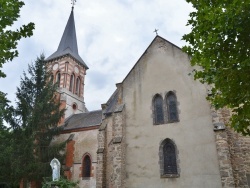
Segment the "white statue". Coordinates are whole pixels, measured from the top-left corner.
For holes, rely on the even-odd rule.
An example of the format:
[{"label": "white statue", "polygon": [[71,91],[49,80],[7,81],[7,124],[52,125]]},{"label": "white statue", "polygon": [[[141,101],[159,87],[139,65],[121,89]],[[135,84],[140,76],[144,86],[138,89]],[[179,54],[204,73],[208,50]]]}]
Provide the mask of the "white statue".
[{"label": "white statue", "polygon": [[57,160],[59,159],[54,158],[50,163],[50,165],[52,169],[52,180],[54,181],[58,181],[60,178],[60,166],[61,166],[59,161]]}]

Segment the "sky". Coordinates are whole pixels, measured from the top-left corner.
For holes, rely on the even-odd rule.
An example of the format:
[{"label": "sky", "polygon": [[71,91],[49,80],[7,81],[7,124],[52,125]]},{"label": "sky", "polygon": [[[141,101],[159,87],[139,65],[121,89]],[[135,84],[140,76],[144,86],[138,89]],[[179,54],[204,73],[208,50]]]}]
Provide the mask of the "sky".
[{"label": "sky", "polygon": [[[181,39],[183,35],[189,33],[191,29],[185,25],[189,18],[189,13],[193,10],[191,5],[184,0],[93,0],[89,1],[85,0],[77,0],[74,9],[75,23],[79,54],[88,66],[87,74],[85,78],[85,85],[84,96],[86,107],[90,110],[101,109],[101,104],[106,103],[116,88],[115,84],[122,82],[128,73],[152,41],[156,35],[153,30],[158,29],[158,35],[180,47],[186,44]],[[0,90],[8,94],[7,97],[14,106],[16,89],[20,84],[20,80],[24,71],[27,72],[28,64],[32,63],[42,52],[47,57],[56,51],[58,46],[71,11],[71,0],[25,0],[25,6],[22,7],[19,20],[14,24],[13,29],[21,25],[31,22],[35,23],[35,30],[32,37],[21,39],[18,46],[19,56],[12,61],[4,64],[2,71],[7,74],[7,78],[0,78]]]}]

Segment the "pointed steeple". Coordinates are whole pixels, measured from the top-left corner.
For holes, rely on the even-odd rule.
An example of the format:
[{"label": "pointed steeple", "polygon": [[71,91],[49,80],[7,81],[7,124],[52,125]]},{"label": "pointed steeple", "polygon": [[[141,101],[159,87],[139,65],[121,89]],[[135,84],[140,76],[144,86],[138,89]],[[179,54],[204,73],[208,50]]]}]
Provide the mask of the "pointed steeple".
[{"label": "pointed steeple", "polygon": [[73,8],[72,6],[72,10],[66,26],[62,37],[60,43],[56,52],[55,52],[46,59],[48,61],[58,58],[62,56],[69,55],[71,56],[80,63],[87,69],[88,69],[88,67],[79,55],[78,52],[77,40],[75,27],[74,16]]}]

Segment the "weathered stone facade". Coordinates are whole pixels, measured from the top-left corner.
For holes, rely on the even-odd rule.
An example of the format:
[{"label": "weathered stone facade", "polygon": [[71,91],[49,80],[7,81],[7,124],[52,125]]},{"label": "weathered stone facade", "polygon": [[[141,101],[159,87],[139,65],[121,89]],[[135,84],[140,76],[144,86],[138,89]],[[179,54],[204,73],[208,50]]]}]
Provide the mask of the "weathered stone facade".
[{"label": "weathered stone facade", "polygon": [[125,141],[126,137],[125,136],[125,120],[124,105],[122,104],[122,100],[120,95],[121,93],[121,85],[118,85],[118,92],[117,96],[115,103],[112,107],[112,111],[107,111],[106,104],[102,105],[104,114],[104,118],[101,125],[99,129],[98,140],[98,147],[97,154],[98,152],[97,181],[97,187],[104,187],[121,188],[125,187],[125,178],[126,174],[125,169],[125,147],[126,149]]},{"label": "weathered stone facade", "polygon": [[235,186],[238,187],[246,188],[250,187],[250,182],[247,181],[247,177],[250,173],[250,138],[248,137],[244,137],[237,133],[229,129],[228,133],[229,139],[229,143],[231,155],[231,159],[232,163]]},{"label": "weathered stone facade", "polygon": [[234,187],[247,188],[250,186],[247,177],[250,173],[250,137],[242,136],[241,134],[237,133],[230,128],[225,126],[230,122],[230,117],[231,115],[230,110],[226,109],[214,110],[212,107],[212,115],[213,123],[215,127],[215,132],[217,151],[218,152],[219,166],[221,175],[222,187]]},{"label": "weathered stone facade", "polygon": [[[101,126],[99,130],[98,141],[98,162],[97,187],[167,187],[221,187],[219,166],[209,104],[205,99],[206,93],[206,88],[189,77],[188,73],[192,71],[189,62],[189,58],[175,46],[162,38],[157,36],[121,84],[117,84],[117,90],[110,99],[103,107],[104,118]],[[165,123],[161,125],[154,125],[152,102],[153,96],[157,93],[164,95],[170,91],[173,91],[177,97],[178,103],[179,121],[172,123]],[[176,145],[177,154],[179,176],[161,176],[160,165],[160,161],[159,150],[161,141],[167,138],[173,140]],[[120,109],[120,105],[124,105],[120,113],[116,109]]]},{"label": "weathered stone facade", "polygon": [[[56,140],[58,141],[68,139],[70,134],[74,134],[73,139],[68,142],[66,160],[66,174],[69,179],[80,181],[80,187],[114,188],[161,187],[190,187],[194,188],[204,187],[208,188],[221,187],[248,187],[248,179],[250,172],[250,138],[241,136],[225,125],[230,121],[230,111],[226,109],[216,110],[212,108],[206,100],[207,90],[205,86],[194,80],[187,74],[193,70],[189,64],[189,57],[178,48],[161,37],[157,36],[121,84],[117,84],[117,89],[107,102],[102,105],[102,119],[100,124],[84,128],[68,130]],[[174,122],[165,121],[161,124],[155,124],[152,100],[155,94],[160,94],[166,103],[165,97],[171,90],[177,98],[178,121]],[[174,175],[167,175],[163,173],[164,157],[162,151],[162,141],[167,139],[172,140],[175,146],[178,173]],[[83,157],[86,153],[91,156],[91,177],[83,179],[82,175]],[[164,118],[167,118],[167,109],[164,108]]]}]

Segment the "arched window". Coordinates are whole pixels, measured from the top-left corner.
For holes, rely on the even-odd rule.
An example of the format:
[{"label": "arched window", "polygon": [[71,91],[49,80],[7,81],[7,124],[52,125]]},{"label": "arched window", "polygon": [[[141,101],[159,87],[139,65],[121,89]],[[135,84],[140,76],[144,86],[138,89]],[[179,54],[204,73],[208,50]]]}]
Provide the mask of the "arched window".
[{"label": "arched window", "polygon": [[61,75],[59,71],[56,75],[56,82],[58,85],[59,87],[60,85],[60,83]]},{"label": "arched window", "polygon": [[154,119],[154,124],[162,124],[164,123],[164,119],[163,104],[163,100],[161,96],[162,95],[156,94],[153,100],[154,112],[153,111]]},{"label": "arched window", "polygon": [[177,102],[177,100],[175,94],[173,92],[169,92],[166,96],[167,109],[168,113],[168,122],[177,122],[179,118],[178,117]]},{"label": "arched window", "polygon": [[177,163],[177,156],[176,147],[174,143],[171,139],[167,138],[161,143],[160,148],[160,166],[161,176],[164,177],[179,177]]},{"label": "arched window", "polygon": [[69,91],[71,91],[72,93],[74,86],[74,80],[75,78],[73,73],[70,78],[70,82]]},{"label": "arched window", "polygon": [[164,174],[177,174],[177,169],[176,158],[176,154],[174,144],[169,141],[165,143],[163,147],[164,163]]},{"label": "arched window", "polygon": [[88,154],[86,155],[85,155],[83,159],[82,170],[82,175],[83,179],[85,177],[91,177],[91,168],[92,164],[90,156]]},{"label": "arched window", "polygon": [[76,95],[80,95],[80,79],[79,76],[76,80],[76,86],[75,93]]}]

